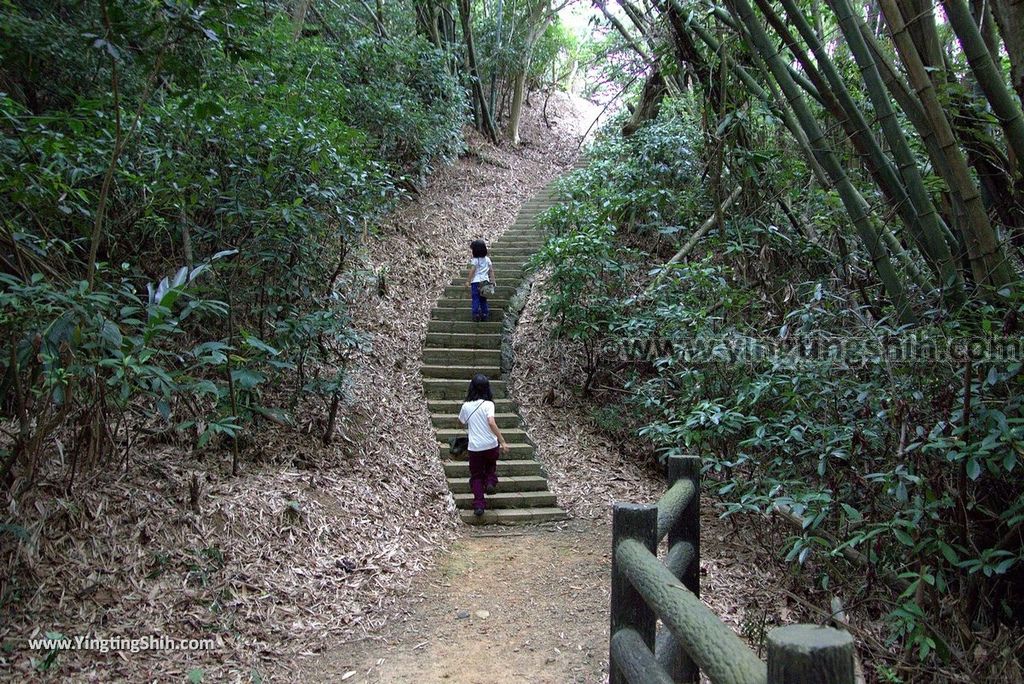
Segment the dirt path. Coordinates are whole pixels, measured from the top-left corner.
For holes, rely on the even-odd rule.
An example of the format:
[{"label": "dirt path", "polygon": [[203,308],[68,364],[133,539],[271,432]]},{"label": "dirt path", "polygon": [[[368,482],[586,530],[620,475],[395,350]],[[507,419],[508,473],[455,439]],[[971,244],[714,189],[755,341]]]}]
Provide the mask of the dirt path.
[{"label": "dirt path", "polygon": [[321,660],[304,681],[338,681],[347,674],[351,682],[393,683],[416,682],[458,682],[468,684],[500,684],[516,682],[559,684],[599,682],[606,676],[608,555],[610,540],[607,528],[586,520],[519,529],[469,528],[433,570],[418,581],[411,594],[414,602],[404,617],[380,634],[380,639],[348,644]]},{"label": "dirt path", "polygon": [[[607,680],[608,616],[611,538],[610,515],[613,501],[654,502],[665,488],[657,469],[624,458],[584,417],[585,407],[574,402],[570,391],[550,393],[553,387],[571,388],[574,372],[571,353],[562,345],[552,344],[538,306],[544,284],[539,280],[524,312],[513,343],[518,361],[508,381],[560,503],[574,517],[570,522],[509,529],[460,527],[452,547],[436,556],[436,565],[417,579],[403,600],[405,610],[373,636],[341,645],[310,662],[300,675],[302,681],[343,681],[355,683],[456,682],[463,684],[503,684],[511,681],[538,684],[596,684]],[[780,591],[788,582],[746,542],[732,538],[732,525],[719,519],[713,502],[705,499],[702,508],[701,582],[705,602],[755,647],[765,631],[776,624],[793,621],[796,611]]]},{"label": "dirt path", "polygon": [[[375,637],[348,643],[318,659],[300,674],[299,682],[341,681],[371,684],[449,682],[463,684],[599,684],[607,681],[608,649],[608,611],[611,537],[609,525],[597,520],[577,520],[516,530],[469,527],[431,571],[418,579],[409,594],[406,612]],[[794,610],[777,591],[785,582],[777,574],[753,561],[751,552],[733,544],[711,508],[704,507],[705,543],[710,547],[702,562],[702,584],[706,602],[750,643],[756,644],[765,630],[781,622],[792,622]]]}]

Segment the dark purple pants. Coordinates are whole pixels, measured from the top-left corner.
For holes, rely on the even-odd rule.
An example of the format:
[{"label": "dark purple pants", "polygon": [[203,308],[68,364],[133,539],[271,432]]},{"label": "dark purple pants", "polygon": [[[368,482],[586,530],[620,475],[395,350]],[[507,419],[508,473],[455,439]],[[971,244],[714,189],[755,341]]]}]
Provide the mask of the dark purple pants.
[{"label": "dark purple pants", "polygon": [[489,486],[496,486],[498,482],[496,471],[496,464],[499,454],[499,447],[483,451],[469,451],[470,486],[474,497],[473,508],[485,508],[485,488]]}]

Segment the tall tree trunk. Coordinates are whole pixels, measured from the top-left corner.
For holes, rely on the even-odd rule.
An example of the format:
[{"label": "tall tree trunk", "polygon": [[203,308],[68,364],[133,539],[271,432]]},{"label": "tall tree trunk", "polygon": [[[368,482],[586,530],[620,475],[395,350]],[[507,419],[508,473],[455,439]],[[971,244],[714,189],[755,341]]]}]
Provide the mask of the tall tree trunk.
[{"label": "tall tree trunk", "polygon": [[951,250],[956,247],[956,243],[949,243],[946,238],[948,228],[943,224],[927,190],[911,149],[888,96],[878,67],[860,30],[849,0],[829,0],[864,81],[868,95],[886,140],[895,158],[901,176],[919,217],[927,246],[925,250],[937,263],[940,280],[944,288],[949,288],[953,301],[962,297],[962,281]]},{"label": "tall tree trunk", "polygon": [[803,98],[786,64],[769,38],[759,19],[755,17],[747,0],[732,0],[740,19],[745,26],[755,49],[761,54],[793,109],[800,124],[805,131],[815,155],[835,185],[842,201],[869,255],[873,265],[895,309],[898,320],[903,323],[912,323],[916,322],[904,285],[892,264],[878,231],[870,219],[868,204],[853,184],[835,155],[825,141],[825,136]]},{"label": "tall tree trunk", "polygon": [[312,0],[297,0],[292,12],[293,35],[293,39],[297,40],[301,35],[307,13]]},{"label": "tall tree trunk", "polygon": [[459,11],[462,28],[467,51],[467,63],[473,96],[478,108],[480,129],[491,141],[496,143],[498,138],[490,112],[482,89],[482,85],[478,68],[472,32],[470,10],[470,0],[459,0]]},{"label": "tall tree trunk", "polygon": [[532,60],[532,55],[535,44],[543,34],[551,17],[549,13],[550,0],[535,0],[527,19],[527,35],[525,40],[523,60],[515,74],[512,99],[507,130],[507,136],[514,146],[519,144],[519,129],[528,73]]},{"label": "tall tree trunk", "polygon": [[958,37],[969,65],[975,76],[1006,136],[1008,146],[1016,158],[1018,173],[1024,176],[1024,119],[1019,102],[1011,94],[1004,83],[1003,76],[993,61],[987,45],[964,0],[942,0],[946,12],[946,16]]},{"label": "tall tree trunk", "polygon": [[525,68],[521,68],[515,73],[513,83],[511,104],[509,108],[509,117],[507,127],[507,136],[512,145],[516,146],[520,144],[520,137],[519,130],[524,97],[526,77],[526,72]]},{"label": "tall tree trunk", "polygon": [[659,111],[661,102],[666,93],[666,85],[660,71],[656,67],[646,80],[638,103],[631,117],[622,127],[622,134],[626,137],[633,135],[643,124],[656,118]]},{"label": "tall tree trunk", "polygon": [[1011,79],[1020,101],[1024,106],[1024,2],[1020,0],[990,0],[992,11],[1009,58]]},{"label": "tall tree trunk", "polygon": [[[495,111],[497,96],[497,58],[491,69],[491,74],[489,91],[490,101],[490,109],[495,115],[500,121],[500,112]],[[500,55],[501,49],[502,34],[503,14],[503,0],[497,0],[497,6],[496,10],[497,14],[496,20],[495,39],[496,53]]]},{"label": "tall tree trunk", "polygon": [[951,190],[960,196],[966,213],[965,220],[960,224],[975,281],[980,285],[997,289],[1012,283],[1017,278],[1005,256],[1002,246],[990,222],[978,189],[972,182],[964,155],[957,142],[926,68],[910,36],[902,14],[894,0],[880,0],[880,4],[900,56],[906,68],[912,86],[919,96],[924,112],[936,135],[950,169]]}]

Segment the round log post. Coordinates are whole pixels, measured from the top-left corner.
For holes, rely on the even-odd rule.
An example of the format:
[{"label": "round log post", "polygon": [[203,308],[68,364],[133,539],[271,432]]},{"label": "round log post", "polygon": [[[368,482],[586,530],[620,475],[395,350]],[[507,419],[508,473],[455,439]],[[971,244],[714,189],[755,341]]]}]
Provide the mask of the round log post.
[{"label": "round log post", "polygon": [[819,684],[855,684],[854,655],[854,640],[849,633],[828,627],[813,625],[799,624],[775,628],[767,634],[768,648],[768,684],[802,684],[808,682]]},{"label": "round log post", "polygon": [[[655,554],[657,547],[657,506],[626,503],[615,503],[613,510],[611,593],[610,604],[610,634],[613,639],[619,628],[631,628],[642,640],[653,654],[655,645],[656,623],[657,617],[619,568],[615,558],[615,551],[619,542],[626,539],[637,540]],[[609,684],[626,684],[627,680],[624,673],[616,666],[614,649],[609,650]]]},{"label": "round log post", "polygon": [[617,666],[625,675],[626,681],[648,684],[675,684],[673,680],[659,663],[638,634],[632,628],[620,628],[611,639],[611,649],[616,655]]},{"label": "round log post", "polygon": [[[700,456],[686,455],[668,457],[668,488],[681,479],[690,479],[694,484],[694,493],[690,501],[670,530],[667,538],[670,557],[679,554],[685,550],[690,560],[677,576],[686,588],[696,596],[700,597],[700,483],[701,461]],[[699,670],[681,644],[666,630],[666,635],[659,645],[662,652],[657,653],[658,659],[676,682],[699,682]]]}]

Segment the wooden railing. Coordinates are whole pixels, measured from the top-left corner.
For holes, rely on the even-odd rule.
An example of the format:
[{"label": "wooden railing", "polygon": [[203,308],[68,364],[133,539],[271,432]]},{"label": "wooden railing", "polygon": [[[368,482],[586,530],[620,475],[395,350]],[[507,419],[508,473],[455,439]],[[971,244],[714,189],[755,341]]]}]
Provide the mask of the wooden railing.
[{"label": "wooden railing", "polygon": [[[699,599],[700,517],[700,457],[675,456],[668,460],[668,489],[656,505],[621,503],[614,505],[609,678],[610,684],[665,684],[698,681],[700,670],[715,684],[854,684],[854,641],[847,632],[815,625],[793,625],[776,628],[767,634],[768,663],[763,662]],[[667,551],[664,561],[657,559],[657,546],[667,536]],[[657,630],[658,619],[664,624],[660,634]]]}]

